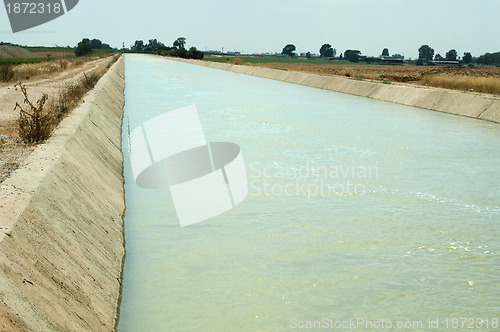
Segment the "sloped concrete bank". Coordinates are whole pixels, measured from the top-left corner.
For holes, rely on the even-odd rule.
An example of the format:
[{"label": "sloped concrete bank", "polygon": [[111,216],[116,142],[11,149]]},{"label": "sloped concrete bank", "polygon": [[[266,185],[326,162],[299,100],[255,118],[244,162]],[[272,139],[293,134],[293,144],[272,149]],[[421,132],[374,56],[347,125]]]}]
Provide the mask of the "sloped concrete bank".
[{"label": "sloped concrete bank", "polygon": [[347,78],[328,76],[299,72],[230,64],[196,60],[179,60],[185,62],[213,68],[272,79],[355,95],[412,106],[453,114],[476,118],[489,121],[500,122],[500,98],[492,96],[461,92],[437,88],[430,88],[415,86],[407,84],[385,84],[367,81],[361,81]]},{"label": "sloped concrete bank", "polygon": [[48,143],[38,146],[28,159],[26,165],[19,169],[0,186],[0,331],[110,331],[114,329],[118,306],[124,250],[123,224],[124,202],[123,169],[123,157],[121,149],[121,130],[124,101],[124,60],[122,56],[101,79],[93,90],[86,95],[83,103],[64,120]]}]

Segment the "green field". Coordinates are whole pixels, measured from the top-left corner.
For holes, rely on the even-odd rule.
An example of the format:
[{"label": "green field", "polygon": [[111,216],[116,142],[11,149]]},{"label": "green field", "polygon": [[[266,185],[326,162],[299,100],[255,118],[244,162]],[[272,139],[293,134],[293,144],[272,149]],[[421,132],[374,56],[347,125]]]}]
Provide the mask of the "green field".
[{"label": "green field", "polygon": [[39,46],[33,47],[29,46],[25,46],[21,48],[23,48],[29,51],[34,52],[74,52],[75,50],[75,48],[60,47],[43,47]]},{"label": "green field", "polygon": [[8,63],[16,65],[18,64],[27,63],[38,63],[46,61],[46,59],[32,58],[21,59],[17,58],[18,59],[6,58],[0,58],[0,64]]},{"label": "green field", "polygon": [[[27,46],[22,48],[32,52],[62,52],[73,53],[75,52],[75,48],[60,47],[43,47],[39,46],[35,47],[29,47]],[[94,48],[93,53],[98,55],[105,54],[109,54],[118,52],[117,50],[109,49],[95,49]]]},{"label": "green field", "polygon": [[322,65],[325,64],[354,65],[358,65],[367,64],[362,62],[356,63],[351,62],[344,60],[327,60],[300,58],[292,58],[276,56],[224,56],[218,57],[210,56],[206,56],[204,60],[224,63],[229,62],[233,62],[233,59],[238,58],[245,63],[253,63],[251,64],[260,63],[305,63]]}]

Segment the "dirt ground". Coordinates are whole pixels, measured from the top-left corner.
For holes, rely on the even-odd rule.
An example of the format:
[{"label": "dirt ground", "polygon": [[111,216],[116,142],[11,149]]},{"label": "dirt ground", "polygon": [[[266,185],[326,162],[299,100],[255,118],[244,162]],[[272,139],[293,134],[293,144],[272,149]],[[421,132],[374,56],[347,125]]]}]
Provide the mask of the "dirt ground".
[{"label": "dirt ground", "polygon": [[45,59],[49,57],[51,59],[55,59],[72,58],[76,57],[74,53],[72,52],[32,52],[36,58],[41,58]]},{"label": "dirt ground", "polygon": [[[14,89],[15,82],[0,83],[0,184],[9,176],[11,172],[18,168],[26,157],[32,152],[33,147],[25,144],[20,141],[18,137],[17,126],[18,111],[14,110],[17,101],[20,104],[25,100],[21,92]],[[61,73],[57,73],[47,77],[24,81],[22,82],[27,88],[29,98],[33,102],[37,101],[44,92],[49,95],[48,103],[57,97],[62,89],[72,83],[79,80],[83,77],[84,73],[89,74],[95,71],[106,68],[110,61],[109,57],[87,62],[76,68],[72,68]]]},{"label": "dirt ground", "polygon": [[4,45],[0,46],[0,58],[34,58],[35,56],[33,53],[27,50],[20,47],[12,46],[7,46]]},{"label": "dirt ground", "polygon": [[396,82],[410,82],[417,83],[423,76],[437,74],[443,74],[455,76],[476,77],[493,77],[500,79],[500,67],[463,67],[421,66],[397,65],[320,65],[304,63],[259,63],[252,65],[256,66],[270,68],[275,68],[312,73],[322,75],[335,75],[351,77],[362,77],[370,79],[387,79]]}]

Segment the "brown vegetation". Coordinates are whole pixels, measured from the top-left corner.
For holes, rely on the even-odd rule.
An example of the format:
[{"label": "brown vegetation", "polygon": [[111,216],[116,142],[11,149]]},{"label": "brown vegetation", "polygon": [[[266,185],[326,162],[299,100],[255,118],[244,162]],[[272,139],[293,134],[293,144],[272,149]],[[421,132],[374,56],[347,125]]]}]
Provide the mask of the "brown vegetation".
[{"label": "brown vegetation", "polygon": [[[53,58],[49,61],[34,63],[23,63],[14,65],[10,63],[0,63],[0,82],[8,82],[12,81],[16,82],[28,80],[35,78],[47,78],[52,76],[52,74],[63,72],[73,68],[77,68],[81,66],[85,63],[93,61],[102,58],[99,56],[95,57],[83,57],[75,58],[77,57],[59,58],[60,59]],[[120,55],[117,54],[112,57],[110,63],[114,63]]]},{"label": "brown vegetation", "polygon": [[70,84],[62,89],[58,97],[49,106],[50,114],[54,123],[54,127],[74,108],[81,102],[84,95],[93,88],[100,78],[104,73],[104,71],[99,71],[88,75],[84,73],[84,77],[78,82]]},{"label": "brown vegetation", "polygon": [[19,110],[19,117],[18,121],[19,131],[19,137],[27,144],[39,143],[44,141],[49,138],[53,130],[68,113],[81,102],[83,96],[94,87],[104,72],[95,72],[88,76],[84,72],[84,76],[81,81],[69,85],[63,89],[55,101],[48,105],[47,110],[43,110],[48,99],[48,95],[44,93],[36,103],[31,102],[29,99],[26,86],[21,83],[15,85],[16,90],[20,89],[25,99],[22,104],[16,103],[15,110]]},{"label": "brown vegetation", "polygon": [[76,55],[72,52],[62,52],[48,51],[45,51],[41,52],[32,52],[35,57],[41,59],[71,59],[76,57]]},{"label": "brown vegetation", "polygon": [[28,63],[11,66],[12,76],[9,80],[3,80],[6,81],[12,81],[27,80],[38,77],[45,77],[50,76],[50,74],[58,73],[67,70],[66,69],[80,66],[83,62],[74,60],[70,61],[65,59],[61,59],[56,61],[50,61],[38,63]]},{"label": "brown vegetation", "polygon": [[[118,57],[89,61],[78,60],[84,66],[77,66],[75,61],[69,61],[67,70],[49,72],[40,80],[31,80],[26,83],[26,92],[30,100],[38,100],[44,94],[48,94],[48,99],[43,108],[44,114],[48,114],[51,132],[68,113],[82,101],[84,94],[94,86],[97,81],[117,59]],[[14,105],[18,103],[26,107],[23,101],[27,97],[18,91],[10,84],[0,84],[0,183],[4,181],[11,173],[21,165],[26,157],[30,154],[34,147],[33,143],[27,143],[21,138],[19,130],[19,109],[14,110]]]},{"label": "brown vegetation", "polygon": [[274,68],[278,67],[286,70],[299,71],[323,75],[332,75],[348,77],[355,79],[360,79],[379,80],[385,83],[389,81],[416,84],[457,90],[470,91],[500,95],[500,68],[496,67],[435,67],[404,65],[344,65],[338,64],[326,65],[322,65],[303,63],[259,63],[251,65],[269,68]]},{"label": "brown vegetation", "polygon": [[49,113],[43,110],[48,97],[48,94],[43,94],[38,101],[34,104],[30,101],[27,92],[26,86],[21,83],[15,85],[16,90],[20,89],[24,96],[23,105],[16,103],[15,110],[19,108],[19,118],[18,122],[19,130],[19,137],[26,143],[37,143],[42,142],[48,138],[50,134],[53,121]]},{"label": "brown vegetation", "polygon": [[232,64],[238,65],[242,65],[245,63],[239,58],[234,58]]}]

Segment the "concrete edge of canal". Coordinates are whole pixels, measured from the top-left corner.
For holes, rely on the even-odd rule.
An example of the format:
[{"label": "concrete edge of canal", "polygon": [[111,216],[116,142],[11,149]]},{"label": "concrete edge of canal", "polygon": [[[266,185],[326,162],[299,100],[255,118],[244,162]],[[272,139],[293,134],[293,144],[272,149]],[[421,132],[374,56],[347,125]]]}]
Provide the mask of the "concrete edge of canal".
[{"label": "concrete edge of canal", "polygon": [[400,84],[396,83],[386,84],[376,82],[355,80],[338,76],[325,76],[308,73],[258,67],[189,59],[169,58],[170,59],[217,69],[266,78],[323,89],[360,96],[447,113],[475,118],[500,123],[500,98],[482,94],[470,93],[438,88],[432,88],[407,84]]},{"label": "concrete edge of canal", "polygon": [[125,252],[124,245],[123,216],[125,207],[124,198],[123,158],[121,146],[124,99],[124,57],[122,56],[101,79],[93,90],[86,95],[83,103],[64,119],[49,141],[36,147],[23,166],[15,172],[0,186],[0,331],[114,331],[118,314],[122,273],[122,264]]}]

